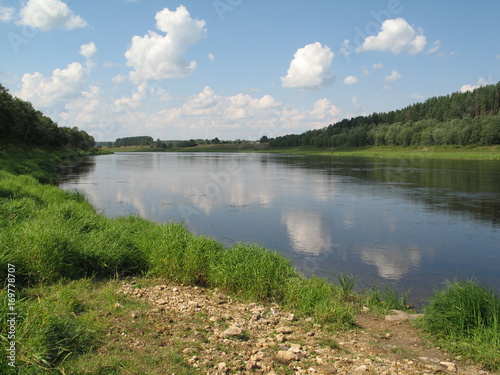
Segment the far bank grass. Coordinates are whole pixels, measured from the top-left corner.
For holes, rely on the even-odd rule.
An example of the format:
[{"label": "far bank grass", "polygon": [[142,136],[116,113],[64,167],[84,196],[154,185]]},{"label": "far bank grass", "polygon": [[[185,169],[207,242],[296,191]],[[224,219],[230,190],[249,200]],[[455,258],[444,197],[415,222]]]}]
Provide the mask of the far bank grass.
[{"label": "far bank grass", "polygon": [[269,149],[268,152],[273,153],[282,153],[291,154],[310,155],[343,156],[387,157],[393,157],[400,158],[404,157],[439,158],[468,159],[500,160],[500,146],[468,147],[455,147],[437,146],[435,147],[373,147],[351,148],[321,149],[323,148],[307,148]]},{"label": "far bank grass", "polygon": [[500,160],[500,146],[462,147],[446,146],[424,147],[371,147],[349,148],[315,148],[301,147],[277,149],[275,148],[270,148],[268,144],[243,143],[241,144],[207,145],[202,145],[191,147],[168,149],[154,148],[142,146],[136,146],[105,148],[101,149],[110,152],[246,152],[306,155],[339,156],[391,157],[398,158],[407,157],[414,158],[437,158],[470,159]]}]

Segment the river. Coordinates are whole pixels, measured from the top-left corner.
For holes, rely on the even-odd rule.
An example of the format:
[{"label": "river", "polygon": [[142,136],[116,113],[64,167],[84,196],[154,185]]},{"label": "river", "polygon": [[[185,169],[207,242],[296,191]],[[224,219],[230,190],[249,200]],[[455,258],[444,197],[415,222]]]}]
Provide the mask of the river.
[{"label": "river", "polygon": [[61,169],[61,188],[82,190],[97,210],[110,217],[133,214],[159,222],[183,221],[192,232],[213,237],[229,246],[237,242],[252,242],[278,251],[292,260],[297,269],[307,275],[314,274],[334,281],[342,273],[355,275],[360,286],[391,284],[401,291],[409,291],[410,302],[419,307],[447,280],[474,278],[488,287],[500,292],[500,161],[406,158],[310,156],[233,153],[118,153],[111,155],[88,157]]}]

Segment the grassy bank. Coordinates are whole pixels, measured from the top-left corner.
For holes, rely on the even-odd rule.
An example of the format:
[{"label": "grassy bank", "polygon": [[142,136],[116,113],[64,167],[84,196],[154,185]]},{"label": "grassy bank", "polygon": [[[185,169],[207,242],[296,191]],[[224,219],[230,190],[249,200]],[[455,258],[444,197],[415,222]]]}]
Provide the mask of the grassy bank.
[{"label": "grassy bank", "polygon": [[110,152],[258,152],[286,154],[309,155],[340,156],[392,157],[400,158],[405,157],[470,159],[500,160],[500,146],[463,147],[445,146],[423,147],[371,147],[349,148],[345,147],[341,148],[314,148],[302,147],[273,149],[267,144],[244,143],[240,144],[208,145],[201,145],[194,147],[188,147],[168,149],[154,148],[142,146],[114,147],[101,149]]},{"label": "grassy bank", "polygon": [[[241,244],[226,248],[211,238],[193,235],[180,223],[157,224],[137,217],[126,217],[111,219],[97,213],[81,193],[64,191],[54,186],[41,184],[35,177],[0,171],[0,276],[4,286],[13,282],[16,287],[16,365],[15,374],[62,373],[62,368],[69,374],[72,369],[64,366],[68,357],[80,356],[95,351],[106,338],[99,314],[107,314],[115,303],[121,303],[113,288],[113,280],[136,276],[165,279],[175,283],[215,288],[242,300],[266,303],[275,302],[300,317],[312,317],[315,321],[336,329],[352,327],[354,315],[367,305],[372,311],[386,311],[393,308],[404,309],[406,301],[391,291],[375,289],[353,294],[354,278],[342,275],[336,285],[319,278],[305,278],[296,271],[288,260],[279,254],[255,245]],[[493,305],[485,310],[493,313],[493,319],[482,320],[472,342],[468,336],[444,336],[437,339],[447,342],[454,340],[476,348],[467,354],[491,368],[500,367],[496,353],[500,349],[498,325],[482,330],[492,324],[498,324],[498,311],[493,309],[499,298],[493,295]],[[54,168],[52,162],[60,162],[61,156],[46,155],[41,151],[34,151],[34,158],[26,156],[26,162],[17,164],[6,156],[1,163],[8,169],[29,167],[14,172],[33,174],[43,181],[47,181],[45,172]],[[0,337],[4,343],[8,341],[9,288],[4,287],[1,294],[2,304],[0,311]],[[3,354],[0,358],[0,372],[8,374],[12,370]],[[446,311],[454,309],[452,305],[434,313],[439,317],[446,316]],[[22,158],[23,151],[10,149],[8,155]],[[484,339],[476,339],[482,331],[486,332]],[[490,351],[482,350],[482,345],[489,346]],[[478,356],[482,352],[491,354]]]},{"label": "grassy bank", "polygon": [[18,175],[29,175],[34,177],[39,181],[43,183],[56,183],[58,179],[57,172],[57,166],[71,159],[87,155],[92,155],[106,153],[108,151],[95,149],[90,151],[83,151],[69,148],[51,149],[21,145],[15,145],[0,141],[0,170],[6,171]]},{"label": "grassy bank", "polygon": [[273,153],[280,153],[310,155],[352,156],[381,157],[394,157],[399,158],[404,157],[443,158],[468,159],[477,159],[500,160],[500,146],[466,147],[434,146],[436,147],[372,147],[327,149],[321,148],[301,148],[303,147],[284,149],[269,149],[268,152]]}]

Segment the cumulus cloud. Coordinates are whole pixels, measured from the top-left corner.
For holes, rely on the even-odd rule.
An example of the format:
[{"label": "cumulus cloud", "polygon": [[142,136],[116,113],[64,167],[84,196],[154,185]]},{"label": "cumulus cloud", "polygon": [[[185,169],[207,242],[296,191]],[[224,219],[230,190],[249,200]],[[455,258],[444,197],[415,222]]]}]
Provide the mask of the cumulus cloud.
[{"label": "cumulus cloud", "polygon": [[357,48],[357,52],[361,52],[373,50],[380,51],[389,51],[395,54],[406,53],[411,54],[415,54],[423,51],[427,42],[426,38],[421,31],[417,32],[412,26],[408,24],[406,20],[402,18],[398,18],[394,19],[389,19],[384,21],[380,32],[375,36],[368,36],[360,47]]},{"label": "cumulus cloud", "polygon": [[0,22],[8,22],[12,20],[13,18],[14,13],[15,9],[11,7],[6,7],[0,6]]},{"label": "cumulus cloud", "polygon": [[29,0],[21,10],[20,15],[21,17],[18,23],[22,25],[26,25],[32,27],[45,31],[51,30],[56,28],[69,30],[87,26],[87,22],[79,16],[74,14],[66,4],[60,0]]},{"label": "cumulus cloud", "polygon": [[327,45],[323,47],[321,43],[317,42],[298,49],[296,52],[285,77],[281,77],[283,87],[289,88],[310,89],[319,89],[333,83],[334,78],[334,74],[332,70],[332,63],[334,54]]},{"label": "cumulus cloud", "polygon": [[22,78],[22,88],[16,95],[21,98],[29,101],[33,103],[35,107],[46,108],[79,96],[83,85],[86,73],[84,67],[79,63],[74,62],[68,65],[66,69],[55,69],[50,77],[45,77],[39,72],[24,74]]},{"label": "cumulus cloud", "polygon": [[488,85],[487,79],[481,78],[477,81],[477,83],[473,85],[469,84],[467,84],[463,85],[460,89],[460,92],[465,93],[463,92],[473,91],[478,88]]},{"label": "cumulus cloud", "polygon": [[385,80],[389,82],[393,82],[398,80],[402,77],[400,73],[395,70],[393,70],[389,76],[385,76]]},{"label": "cumulus cloud", "polygon": [[[168,94],[160,87],[147,88],[146,85],[139,85],[129,96],[115,98],[95,86],[82,90],[73,98],[64,102],[64,109],[54,118],[63,126],[77,126],[88,131],[98,140],[109,140],[136,134],[138,124],[154,138],[167,139],[190,139],[195,134],[199,138],[242,139],[257,140],[264,134],[273,137],[294,132],[298,133],[315,128],[322,128],[341,119],[341,110],[326,98],[318,100],[309,107],[299,108],[278,101],[270,95],[264,94],[238,93],[234,95],[221,95],[208,86],[199,92],[187,98],[183,102],[176,104]],[[152,113],[145,112],[153,105],[163,108]]]},{"label": "cumulus cloud", "polygon": [[166,8],[156,14],[156,28],[167,35],[161,35],[151,30],[145,36],[133,36],[130,47],[126,52],[127,64],[135,70],[130,73],[131,80],[137,84],[153,80],[184,77],[193,73],[197,65],[195,61],[189,62],[185,60],[184,55],[189,47],[201,41],[206,35],[205,21],[192,19],[186,8],[181,5],[174,12]]},{"label": "cumulus cloud", "polygon": [[141,105],[144,98],[147,92],[147,87],[143,84],[137,86],[137,91],[130,96],[132,97],[123,97],[119,99],[116,99],[114,103],[117,109],[136,109]]},{"label": "cumulus cloud", "polygon": [[97,53],[97,49],[96,44],[92,42],[87,44],[81,45],[79,53],[86,58],[86,65],[87,69],[90,69],[95,66],[95,63],[92,58]]},{"label": "cumulus cloud", "polygon": [[345,78],[343,82],[348,85],[355,84],[358,82],[358,78],[355,76],[350,75]]},{"label": "cumulus cloud", "polygon": [[213,89],[207,86],[199,93],[188,98],[182,105],[172,108],[162,110],[152,115],[148,123],[151,129],[166,131],[180,139],[185,138],[190,138],[193,133],[199,134],[200,137],[211,138],[225,134],[229,138],[259,139],[264,132],[270,137],[297,131],[302,131],[313,128],[320,128],[339,119],[341,111],[327,99],[320,99],[313,104],[312,108],[306,109],[299,109],[279,102],[269,95],[258,97],[242,93],[231,96],[218,95]]}]

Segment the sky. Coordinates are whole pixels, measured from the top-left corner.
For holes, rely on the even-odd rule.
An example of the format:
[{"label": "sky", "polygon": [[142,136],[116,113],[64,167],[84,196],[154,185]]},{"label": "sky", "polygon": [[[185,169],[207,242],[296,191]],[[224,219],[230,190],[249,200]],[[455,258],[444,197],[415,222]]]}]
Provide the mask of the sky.
[{"label": "sky", "polygon": [[345,118],[398,109],[429,98],[466,90],[500,81],[500,0],[444,0],[181,0],[0,0],[0,83],[14,95],[28,101],[61,126],[77,127],[88,132],[98,141],[109,141],[128,136],[147,135],[164,140],[199,139],[256,140],[265,135],[273,137],[322,128]]}]

